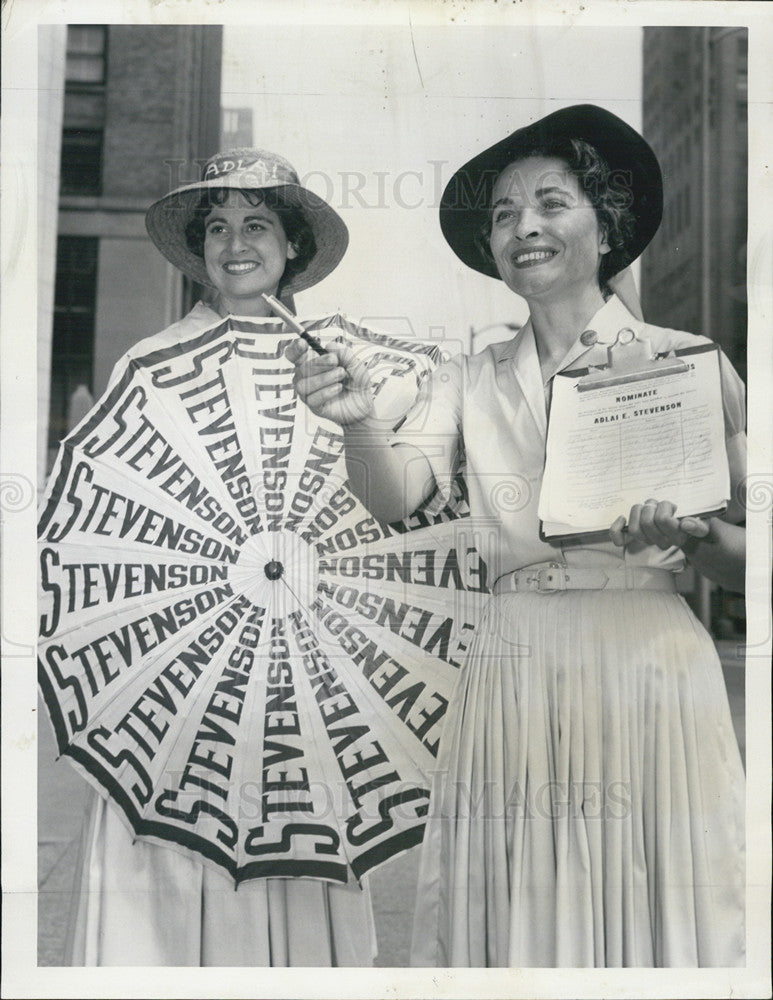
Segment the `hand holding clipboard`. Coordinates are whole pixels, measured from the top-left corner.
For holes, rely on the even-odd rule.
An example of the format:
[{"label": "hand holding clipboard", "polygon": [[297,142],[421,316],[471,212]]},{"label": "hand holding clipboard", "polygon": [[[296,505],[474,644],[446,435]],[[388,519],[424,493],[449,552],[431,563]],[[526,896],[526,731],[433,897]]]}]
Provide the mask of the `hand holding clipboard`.
[{"label": "hand holding clipboard", "polygon": [[708,535],[710,530],[708,519],[698,516],[690,516],[678,517],[676,506],[672,501],[660,501],[650,498],[642,504],[637,504],[632,507],[627,519],[622,515],[610,526],[610,537],[614,544],[622,548],[632,542],[637,542],[643,545],[655,545],[663,550],[673,547],[687,549],[694,543]]}]

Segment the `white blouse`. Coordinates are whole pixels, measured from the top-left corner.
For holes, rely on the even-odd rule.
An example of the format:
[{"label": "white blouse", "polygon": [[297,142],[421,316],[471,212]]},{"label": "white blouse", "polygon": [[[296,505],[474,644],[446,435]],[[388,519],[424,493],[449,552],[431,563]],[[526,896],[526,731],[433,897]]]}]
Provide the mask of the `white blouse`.
[{"label": "white blouse", "polygon": [[[547,397],[553,375],[544,382],[530,321],[511,340],[490,346],[478,355],[457,357],[438,368],[425,382],[415,403],[394,437],[394,443],[413,445],[423,453],[432,467],[442,504],[450,497],[452,481],[463,461],[473,523],[460,522],[460,528],[475,529],[475,546],[488,564],[490,582],[502,574],[524,566],[550,560],[572,566],[607,566],[621,563],[659,567],[678,572],[686,563],[680,550],[628,545],[624,550],[607,541],[579,544],[571,541],[547,542],[540,539],[537,509],[544,466],[547,429]],[[597,334],[596,346],[586,347],[578,337],[556,371],[606,363],[606,346],[614,342],[619,330],[627,328],[650,340],[655,353],[711,343],[704,337],[648,325],[633,317],[618,298],[612,295],[586,327]],[[745,411],[743,382],[723,354],[720,361],[726,439],[732,494],[745,475]]]}]

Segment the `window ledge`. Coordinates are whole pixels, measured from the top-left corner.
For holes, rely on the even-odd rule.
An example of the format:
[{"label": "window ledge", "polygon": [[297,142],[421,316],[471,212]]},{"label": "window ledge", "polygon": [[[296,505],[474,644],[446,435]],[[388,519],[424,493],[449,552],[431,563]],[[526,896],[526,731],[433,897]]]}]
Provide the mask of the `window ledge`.
[{"label": "window ledge", "polygon": [[83,195],[59,195],[59,211],[92,211],[97,210],[103,212],[145,213],[153,199],[152,196],[141,198]]}]

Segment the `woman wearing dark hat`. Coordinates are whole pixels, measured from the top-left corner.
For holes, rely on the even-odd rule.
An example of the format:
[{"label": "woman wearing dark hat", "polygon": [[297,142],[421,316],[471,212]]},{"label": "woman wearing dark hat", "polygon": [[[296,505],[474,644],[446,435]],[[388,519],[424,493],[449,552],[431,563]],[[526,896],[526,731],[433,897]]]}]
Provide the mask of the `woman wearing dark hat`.
[{"label": "woman wearing dark hat", "polygon": [[[375,937],[369,894],[357,887],[299,878],[270,878],[244,882],[235,893],[232,879],[177,851],[142,841],[134,842],[115,809],[95,794],[86,819],[76,883],[77,899],[67,946],[69,965],[206,966],[368,966],[375,956]],[[153,204],[147,214],[147,229],[158,248],[176,267],[210,289],[209,303],[201,302],[179,322],[135,346],[116,366],[116,378],[130,358],[180,342],[229,314],[259,318],[270,313],[261,293],[288,297],[320,281],[337,266],[346,249],[349,232],[334,208],[300,185],[294,169],[285,159],[263,150],[239,149],[218,154],[206,164],[201,182],[180,188]]]},{"label": "woman wearing dark hat", "polygon": [[[673,503],[648,497],[612,526],[610,540],[591,544],[548,543],[540,538],[537,506],[544,466],[548,408],[553,376],[563,369],[603,363],[621,328],[647,338],[658,353],[706,342],[704,338],[644,324],[613,290],[627,294],[623,269],[641,253],[659,226],[662,207],[661,174],[652,150],[634,130],[606,110],[586,105],[557,111],[480,154],[453,175],[440,209],[442,233],[467,265],[506,284],[530,304],[530,320],[511,340],[438,368],[397,433],[389,437],[370,424],[362,393],[368,376],[348,357],[312,359],[301,344],[290,346],[299,393],[316,412],[344,423],[351,483],[378,518],[393,521],[436,493],[442,502],[463,455],[472,515],[487,527],[480,545],[495,591],[472,640],[445,723],[422,857],[412,963],[423,966],[729,966],[744,962],[744,778],[720,666],[712,641],[676,592],[673,576],[688,563],[735,590],[744,583],[742,512],[735,502],[724,519],[677,518]],[[724,357],[720,365],[733,498],[743,475],[745,447],[743,385]]]}]

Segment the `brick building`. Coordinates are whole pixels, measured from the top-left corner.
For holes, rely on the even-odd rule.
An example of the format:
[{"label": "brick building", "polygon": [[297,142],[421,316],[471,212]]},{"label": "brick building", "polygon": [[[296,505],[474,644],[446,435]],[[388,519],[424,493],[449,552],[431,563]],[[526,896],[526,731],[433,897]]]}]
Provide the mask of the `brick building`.
[{"label": "brick building", "polygon": [[[641,260],[641,293],[644,316],[650,322],[707,336],[720,345],[745,381],[746,377],[747,314],[746,273],[748,140],[747,117],[747,75],[748,29],[738,27],[653,27],[643,29],[643,133],[659,158],[664,174],[664,215],[661,228]],[[688,569],[679,584],[706,625],[718,636],[734,637],[745,629],[744,598],[721,590]]]},{"label": "brick building", "polygon": [[746,297],[747,167],[747,67],[748,33],[746,28],[710,27],[656,27],[643,29],[643,132],[661,161],[665,185],[664,216],[661,228],[642,260],[641,284],[644,315],[653,323],[704,334],[720,344],[744,379],[746,375],[747,304]]},{"label": "brick building", "polygon": [[70,25],[63,36],[60,63],[65,82],[60,91],[61,108],[47,107],[44,122],[59,124],[61,149],[57,214],[56,264],[50,353],[44,348],[40,369],[45,378],[46,358],[50,357],[50,398],[47,440],[49,468],[58,443],[73,418],[73,400],[102,393],[115,360],[133,343],[179,317],[193,293],[183,276],[162,258],[145,233],[144,214],[149,204],[176,185],[197,179],[201,162],[217,150],[219,144],[222,28],[218,26]]}]

